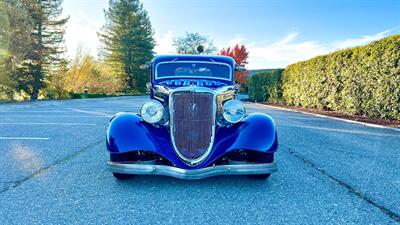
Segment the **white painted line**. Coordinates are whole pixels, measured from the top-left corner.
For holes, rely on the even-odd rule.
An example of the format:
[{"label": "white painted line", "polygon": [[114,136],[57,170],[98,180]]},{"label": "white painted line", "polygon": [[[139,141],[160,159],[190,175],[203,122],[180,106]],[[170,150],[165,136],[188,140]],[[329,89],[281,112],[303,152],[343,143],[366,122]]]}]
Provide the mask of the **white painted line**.
[{"label": "white painted line", "polygon": [[307,112],[305,112],[293,109],[289,109],[281,107],[274,106],[257,103],[255,103],[256,105],[265,107],[270,108],[287,111],[301,113],[314,116],[323,118],[327,118],[341,121],[351,123],[362,125],[369,127],[387,129],[392,130],[400,132],[400,129],[398,128],[389,127],[381,125],[374,124],[363,122],[346,119],[334,117],[318,114]]},{"label": "white painted line", "polygon": [[11,111],[3,110],[5,111],[0,111],[0,113],[73,113],[75,112],[60,110],[27,110],[15,111]]},{"label": "white painted line", "polygon": [[34,137],[0,137],[0,140],[49,140],[50,138]]},{"label": "white painted line", "polygon": [[101,116],[110,117],[114,116],[112,114],[102,113],[104,112],[93,111],[78,109],[73,108],[70,110],[72,110],[76,112],[85,113],[87,114]]},{"label": "white painted line", "polygon": [[89,116],[71,115],[3,115],[0,118],[35,118],[86,118],[103,117],[111,117],[109,116]]},{"label": "white painted line", "polygon": [[0,122],[0,125],[59,125],[76,126],[96,126],[96,124],[92,123],[4,123]]}]

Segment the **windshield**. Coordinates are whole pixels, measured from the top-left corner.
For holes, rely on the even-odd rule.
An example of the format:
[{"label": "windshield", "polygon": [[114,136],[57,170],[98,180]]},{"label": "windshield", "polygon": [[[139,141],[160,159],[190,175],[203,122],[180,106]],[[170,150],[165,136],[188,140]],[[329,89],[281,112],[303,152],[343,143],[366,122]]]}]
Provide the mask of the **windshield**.
[{"label": "windshield", "polygon": [[170,62],[166,63],[159,63],[156,67],[156,79],[180,77],[199,78],[215,78],[220,79],[231,80],[231,67],[226,64],[222,64],[202,62],[195,62],[197,63],[189,62]]}]

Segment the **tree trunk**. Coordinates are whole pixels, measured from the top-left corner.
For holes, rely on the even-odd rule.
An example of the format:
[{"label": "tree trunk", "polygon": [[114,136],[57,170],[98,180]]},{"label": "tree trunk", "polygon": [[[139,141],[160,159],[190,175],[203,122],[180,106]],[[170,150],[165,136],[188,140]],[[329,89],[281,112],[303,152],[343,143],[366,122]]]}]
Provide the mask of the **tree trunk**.
[{"label": "tree trunk", "polygon": [[129,89],[133,88],[134,84],[133,86],[133,81],[131,77],[131,76],[128,75],[127,78],[127,84],[128,88],[131,88]]},{"label": "tree trunk", "polygon": [[38,94],[39,90],[34,88],[32,93],[31,96],[31,100],[37,100],[38,96]]},{"label": "tree trunk", "polygon": [[32,91],[31,96],[31,100],[35,100],[38,99],[39,90],[40,88],[40,82],[41,82],[40,78],[41,74],[39,73],[42,73],[42,69],[41,65],[38,65],[36,69],[34,71],[33,77],[34,79]]},{"label": "tree trunk", "polygon": [[128,84],[129,88],[132,89],[134,88],[134,76],[133,78],[132,73],[131,64],[130,66],[132,59],[131,50],[128,50],[128,62],[125,62],[126,64],[127,71],[126,72],[128,76],[129,81]]},{"label": "tree trunk", "polygon": [[[33,75],[34,82],[33,83],[33,88],[31,96],[31,100],[35,100],[38,98],[39,90],[41,87],[42,77],[44,76],[43,71],[43,47],[44,49],[43,42],[43,22],[41,17],[38,22],[38,43],[39,47],[38,52],[38,60],[37,64],[35,71]],[[40,0],[39,1],[40,7],[42,7],[42,5],[42,1]],[[42,8],[41,9],[40,13],[42,14],[43,12]]]}]

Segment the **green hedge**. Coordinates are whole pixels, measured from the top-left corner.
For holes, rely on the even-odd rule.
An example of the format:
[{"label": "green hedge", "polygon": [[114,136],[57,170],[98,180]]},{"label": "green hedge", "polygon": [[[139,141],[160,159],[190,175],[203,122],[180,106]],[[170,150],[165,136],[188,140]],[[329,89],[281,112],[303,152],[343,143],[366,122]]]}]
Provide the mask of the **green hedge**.
[{"label": "green hedge", "polygon": [[282,101],[282,87],[281,76],[284,69],[277,69],[267,72],[263,72],[257,73],[251,76],[248,81],[248,89],[249,99],[252,101],[277,103]]},{"label": "green hedge", "polygon": [[365,46],[342,50],[328,55],[321,56],[305,61],[289,65],[285,70],[282,76],[283,99],[287,104],[291,105],[317,108],[327,110],[332,110],[352,114],[389,119],[400,119],[400,35],[396,35],[377,41]]}]

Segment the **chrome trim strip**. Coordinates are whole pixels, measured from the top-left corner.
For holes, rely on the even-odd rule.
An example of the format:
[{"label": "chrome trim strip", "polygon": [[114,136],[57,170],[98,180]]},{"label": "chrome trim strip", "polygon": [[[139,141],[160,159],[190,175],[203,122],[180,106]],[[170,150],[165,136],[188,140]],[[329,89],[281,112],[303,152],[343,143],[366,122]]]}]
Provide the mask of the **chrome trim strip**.
[{"label": "chrome trim strip", "polygon": [[171,166],[161,165],[130,164],[119,163],[115,162],[107,161],[108,166],[111,171],[115,173],[129,174],[142,175],[160,175],[174,177],[176,178],[192,180],[197,179],[201,179],[214,176],[223,175],[242,175],[263,174],[267,174],[272,173],[277,171],[277,166],[275,162],[269,163],[246,164],[230,165],[220,165],[197,169],[189,170]]},{"label": "chrome trim strip", "polygon": [[[155,68],[155,73],[154,78],[155,80],[173,78],[175,79],[180,78],[195,78],[214,79],[221,80],[232,81],[233,76],[233,72],[232,68],[229,64],[220,62],[216,62],[198,61],[186,61],[182,60],[180,61],[166,61],[157,63],[156,67]],[[199,77],[193,76],[168,76],[158,77],[158,66],[162,64],[170,64],[173,63],[196,63],[211,64],[215,64],[227,66],[229,69],[229,78],[225,78],[209,76],[204,76]]]},{"label": "chrome trim strip", "polygon": [[[188,87],[183,87],[174,89],[170,92],[169,99],[170,126],[170,133],[171,141],[173,148],[175,152],[186,164],[190,166],[194,166],[200,163],[206,159],[211,152],[213,147],[215,136],[216,124],[217,102],[217,92],[211,89],[207,88],[202,88],[195,86],[190,86]],[[175,142],[173,133],[174,127],[173,119],[174,115],[173,104],[173,94],[178,92],[188,92],[207,93],[211,93],[213,96],[213,113],[213,119],[212,130],[211,141],[206,151],[203,155],[196,159],[190,159],[183,156],[177,148]]]}]

